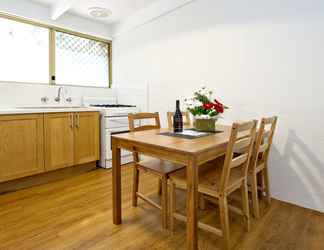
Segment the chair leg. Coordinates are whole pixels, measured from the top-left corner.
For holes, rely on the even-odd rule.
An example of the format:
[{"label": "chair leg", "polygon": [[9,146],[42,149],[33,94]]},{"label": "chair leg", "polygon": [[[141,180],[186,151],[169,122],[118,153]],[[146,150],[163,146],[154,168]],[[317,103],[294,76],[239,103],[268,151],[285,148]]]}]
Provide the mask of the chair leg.
[{"label": "chair leg", "polygon": [[135,165],[133,168],[133,182],[132,199],[132,204],[135,208],[136,207],[138,203],[138,199],[137,194],[139,186],[139,171]]},{"label": "chair leg", "polygon": [[259,197],[263,197],[264,195],[265,188],[264,175],[264,171],[262,171],[258,173],[257,176],[257,181],[258,185],[261,189],[260,191],[258,188],[258,191]]},{"label": "chair leg", "polygon": [[162,193],[162,182],[160,178],[158,181],[158,195],[160,195],[161,197]]},{"label": "chair leg", "polygon": [[271,201],[270,186],[269,181],[268,168],[267,166],[263,169],[264,175],[265,186],[266,198],[267,202],[270,206]]},{"label": "chair leg", "polygon": [[172,182],[170,182],[169,187],[170,187],[169,194],[169,218],[170,222],[169,224],[169,228],[171,232],[174,232],[174,215],[173,217],[175,210],[176,212],[176,201],[175,184]]},{"label": "chair leg", "polygon": [[244,220],[246,225],[246,229],[248,233],[250,230],[250,218],[249,209],[249,205],[248,190],[247,183],[246,181],[242,183],[241,189],[242,201],[242,205],[244,216]]},{"label": "chair leg", "polygon": [[168,210],[167,201],[168,197],[167,190],[167,177],[165,176],[163,176],[160,183],[161,183],[161,193],[162,191],[161,198],[161,209],[162,225],[163,229],[167,229],[167,218]]},{"label": "chair leg", "polygon": [[251,175],[251,182],[252,196],[253,210],[254,216],[257,220],[260,216],[259,205],[258,195],[257,184],[257,177],[255,172],[252,172]]},{"label": "chair leg", "polygon": [[230,239],[229,222],[229,218],[227,197],[223,196],[219,198],[220,217],[221,225],[224,239],[225,243],[226,249],[230,249]]},{"label": "chair leg", "polygon": [[206,202],[204,198],[203,194],[199,194],[199,207],[201,210],[205,210],[206,206]]}]

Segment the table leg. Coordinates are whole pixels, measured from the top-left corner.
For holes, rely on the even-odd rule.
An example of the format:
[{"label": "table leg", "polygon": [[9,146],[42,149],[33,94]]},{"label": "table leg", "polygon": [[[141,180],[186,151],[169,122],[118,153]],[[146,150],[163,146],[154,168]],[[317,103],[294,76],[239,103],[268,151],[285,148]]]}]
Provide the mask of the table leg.
[{"label": "table leg", "polygon": [[117,225],[121,224],[122,220],[121,209],[121,152],[120,148],[117,147],[117,140],[113,138],[112,141],[112,162],[113,188],[113,222],[116,226]]},{"label": "table leg", "polygon": [[197,250],[198,248],[198,220],[197,216],[198,204],[198,169],[197,162],[195,158],[191,158],[187,167],[187,249],[193,250]]}]

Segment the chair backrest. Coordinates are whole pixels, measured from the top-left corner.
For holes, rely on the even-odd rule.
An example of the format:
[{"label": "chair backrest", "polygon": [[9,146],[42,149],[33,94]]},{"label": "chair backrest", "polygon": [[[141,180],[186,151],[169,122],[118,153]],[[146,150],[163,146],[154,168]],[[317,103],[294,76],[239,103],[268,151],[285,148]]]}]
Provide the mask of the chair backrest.
[{"label": "chair backrest", "polygon": [[[157,112],[155,113],[132,113],[128,114],[129,128],[131,132],[143,131],[148,130],[155,129],[159,129],[160,127],[160,122],[159,113]],[[155,123],[154,125],[141,125],[143,123],[138,123],[140,124],[139,126],[135,127],[135,122],[139,120],[139,121],[143,120],[147,120],[148,119],[154,119]],[[134,162],[139,162],[139,154],[137,153],[135,148],[134,147],[133,154]]]},{"label": "chair backrest", "polygon": [[[131,132],[141,131],[154,129],[158,129],[162,126],[160,126],[160,122],[159,113],[157,112],[155,113],[132,113],[128,114],[129,128]],[[140,120],[146,120],[149,119],[153,119],[155,120],[155,124],[153,125],[140,125],[136,127],[135,126],[135,121]],[[140,124],[142,124],[141,122]]]},{"label": "chair backrest", "polygon": [[[185,118],[183,124],[185,126],[190,126],[191,124],[191,122],[189,112],[181,112],[183,117]],[[173,120],[174,112],[167,112],[168,124],[169,129],[172,129],[173,127]]]},{"label": "chair backrest", "polygon": [[253,152],[251,163],[250,165],[252,169],[257,167],[259,161],[260,162],[262,163],[267,162],[270,150],[272,143],[275,130],[277,122],[277,118],[275,115],[274,117],[264,118],[261,119],[261,122],[260,127],[258,131],[256,140]]},{"label": "chair backrest", "polygon": [[229,182],[230,178],[234,168],[238,169],[239,167],[241,170],[241,174],[240,178],[247,178],[248,169],[255,139],[257,120],[247,122],[239,123],[234,123],[232,126],[230,138],[227,148],[223,169],[221,179],[221,192],[223,192],[227,189]]}]

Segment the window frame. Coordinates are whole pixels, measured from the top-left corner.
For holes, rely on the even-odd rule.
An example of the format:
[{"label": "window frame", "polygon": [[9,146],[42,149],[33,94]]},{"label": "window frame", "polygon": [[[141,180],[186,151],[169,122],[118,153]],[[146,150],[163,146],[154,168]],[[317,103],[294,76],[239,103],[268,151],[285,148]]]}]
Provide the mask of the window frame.
[{"label": "window frame", "polygon": [[[49,33],[49,46],[48,50],[49,56],[49,76],[47,84],[52,85],[56,85],[55,80],[55,68],[56,64],[55,55],[55,32],[60,32],[72,35],[79,37],[88,39],[107,44],[108,48],[108,67],[109,67],[108,71],[109,73],[107,87],[90,86],[82,85],[59,85],[62,86],[85,87],[94,88],[112,88],[112,41],[106,39],[91,35],[59,27],[52,25],[50,25],[24,18],[18,16],[0,12],[0,18],[4,18],[18,22],[24,23],[48,29]],[[24,83],[33,84],[40,84],[44,85],[44,83],[17,82],[12,82],[10,83],[26,84]],[[0,82],[11,82],[9,81],[5,81],[0,78]]]}]

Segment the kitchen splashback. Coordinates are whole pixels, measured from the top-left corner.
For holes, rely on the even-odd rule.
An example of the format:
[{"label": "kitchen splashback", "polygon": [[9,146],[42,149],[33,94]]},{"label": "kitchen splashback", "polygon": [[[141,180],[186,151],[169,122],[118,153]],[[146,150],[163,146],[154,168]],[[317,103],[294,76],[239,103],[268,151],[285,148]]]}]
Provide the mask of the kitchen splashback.
[{"label": "kitchen splashback", "polygon": [[[42,97],[48,97],[49,99],[47,105],[57,105],[54,99],[57,95],[59,86],[53,86],[38,84],[24,84],[8,83],[2,82],[0,85],[0,108],[13,107],[36,106],[40,106],[44,104],[40,101]],[[110,97],[115,96],[117,92],[113,89],[98,88],[84,87],[72,87],[68,86],[64,88],[65,97],[72,97],[72,105],[81,105],[83,96]]]}]

